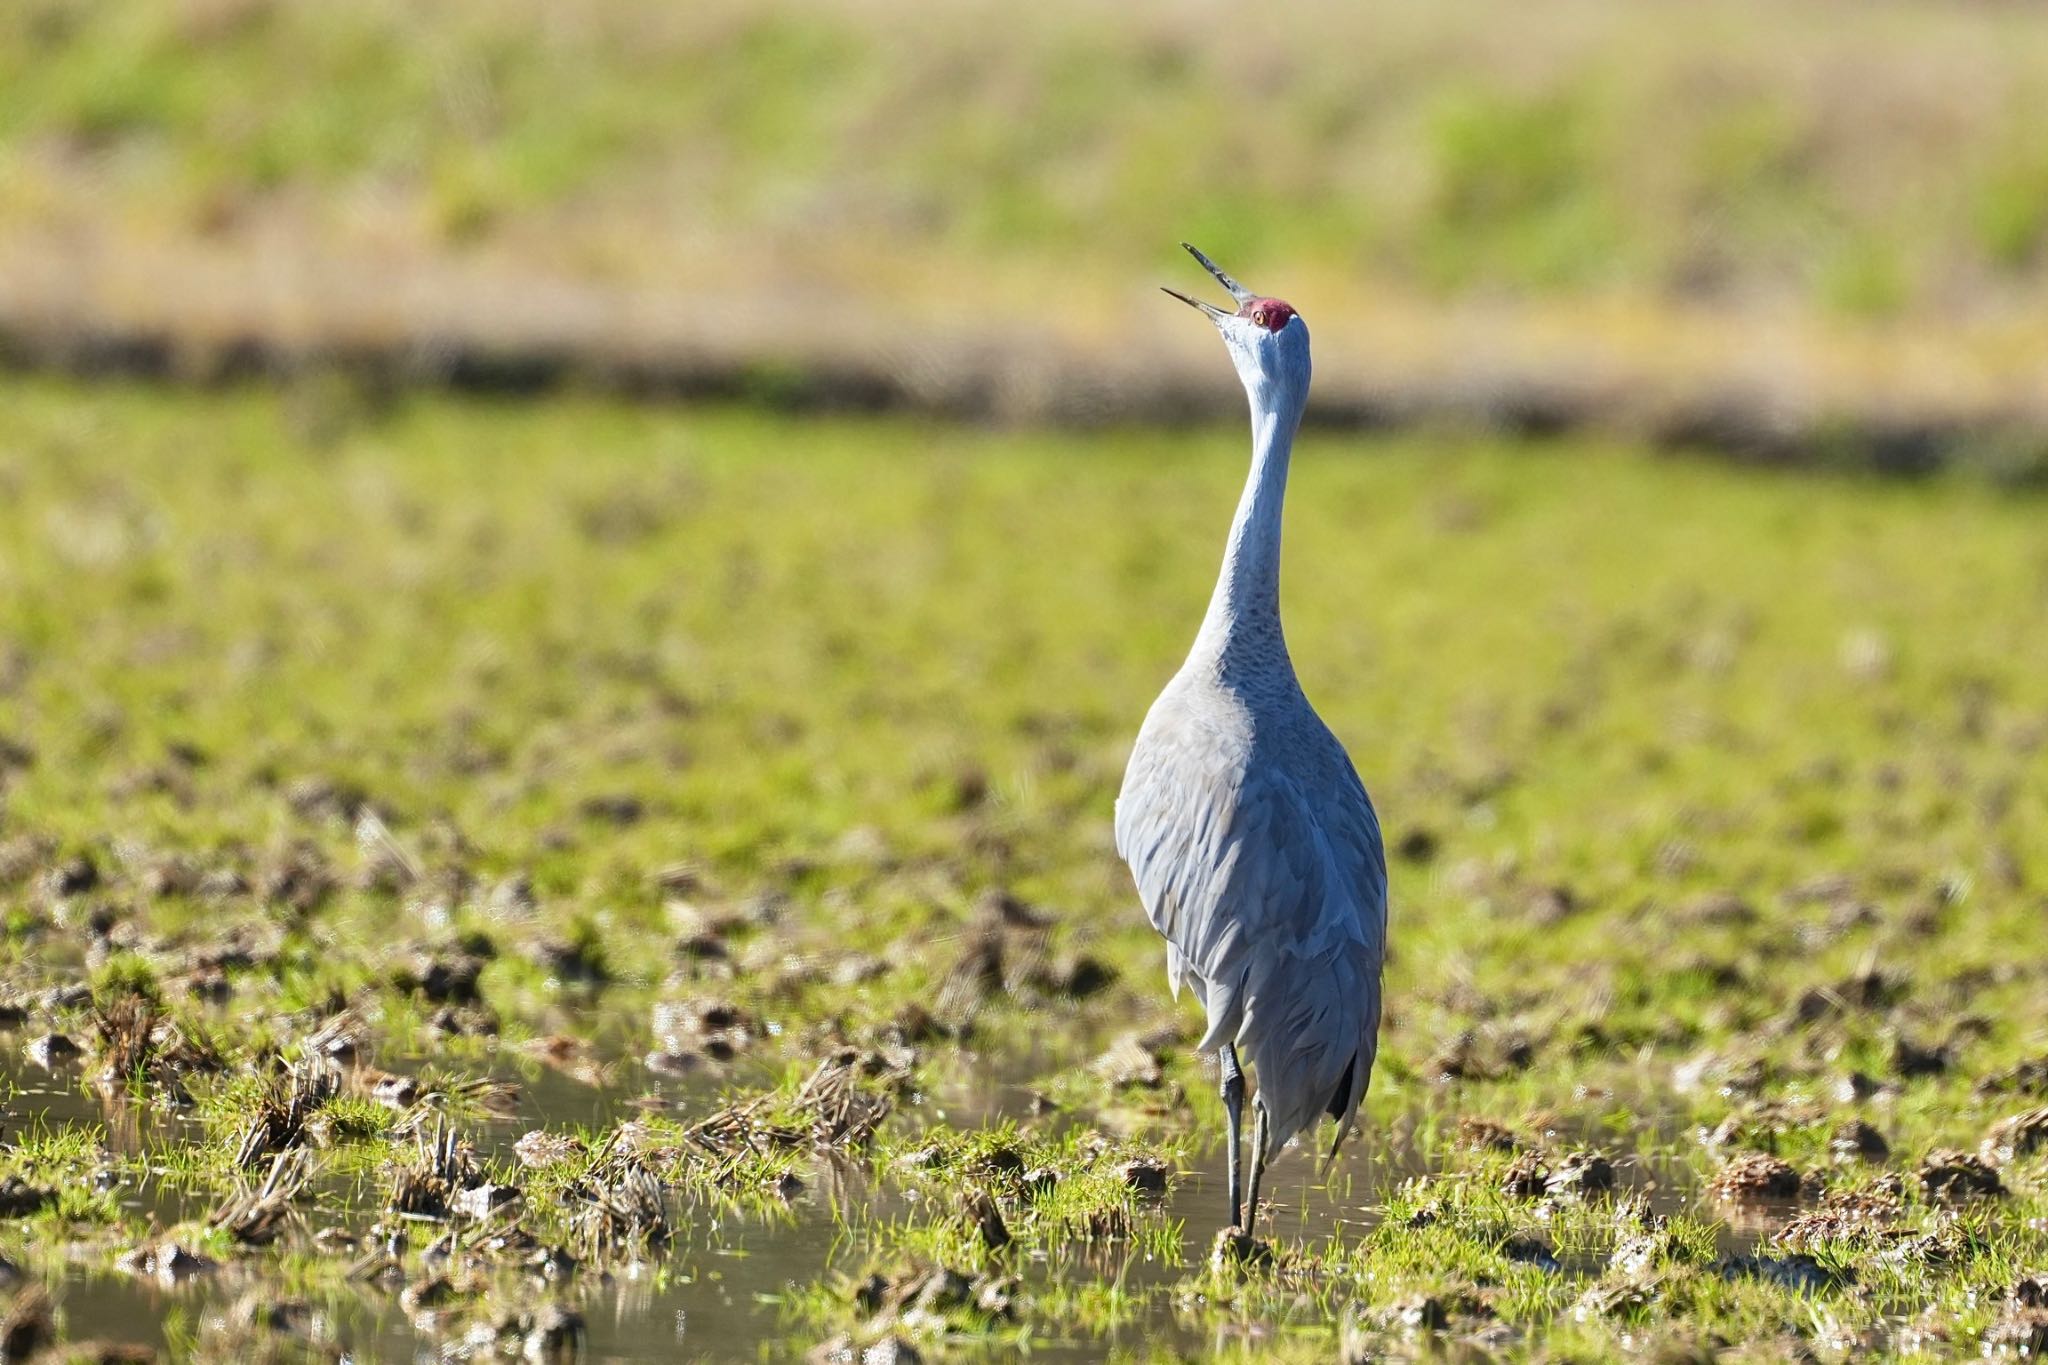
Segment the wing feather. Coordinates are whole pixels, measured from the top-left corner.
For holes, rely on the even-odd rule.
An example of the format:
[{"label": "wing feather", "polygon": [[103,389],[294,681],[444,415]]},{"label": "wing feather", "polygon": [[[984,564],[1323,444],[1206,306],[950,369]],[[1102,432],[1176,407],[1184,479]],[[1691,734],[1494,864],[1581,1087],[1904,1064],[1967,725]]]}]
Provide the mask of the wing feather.
[{"label": "wing feather", "polygon": [[1130,865],[1151,924],[1167,939],[1169,973],[1200,984],[1210,1027],[1199,1045],[1206,1050],[1231,1041],[1250,1053],[1276,1146],[1309,1123],[1337,1096],[1350,1095],[1341,1130],[1362,1098],[1376,1048],[1386,928],[1386,866],[1378,821],[1368,796],[1340,745],[1323,729],[1321,753],[1264,756],[1251,745],[1182,742],[1142,735],[1117,806],[1117,847]]}]

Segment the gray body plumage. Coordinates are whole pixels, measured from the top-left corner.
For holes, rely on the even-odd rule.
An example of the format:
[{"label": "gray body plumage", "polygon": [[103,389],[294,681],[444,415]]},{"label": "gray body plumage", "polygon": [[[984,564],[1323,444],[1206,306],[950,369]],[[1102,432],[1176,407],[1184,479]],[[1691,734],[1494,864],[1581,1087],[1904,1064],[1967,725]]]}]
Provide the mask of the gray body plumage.
[{"label": "gray body plumage", "polygon": [[[1343,1137],[1364,1094],[1376,1052],[1387,912],[1386,866],[1377,815],[1348,755],[1308,702],[1296,679],[1282,631],[1278,603],[1280,514],[1292,441],[1306,397],[1309,367],[1306,325],[1294,317],[1276,334],[1218,323],[1249,391],[1255,454],[1211,605],[1186,661],[1153,705],[1140,731],[1116,806],[1116,847],[1131,868],[1151,924],[1165,937],[1168,978],[1175,992],[1190,985],[1205,1005],[1208,1025],[1200,1050],[1238,1049],[1256,1076],[1253,1194],[1264,1159],[1328,1111]],[[1243,301],[1251,295],[1217,272]]]},{"label": "gray body plumage", "polygon": [[1385,930],[1385,872],[1380,833],[1372,805],[1345,752],[1303,697],[1277,639],[1264,655],[1279,666],[1251,665],[1239,648],[1197,652],[1154,705],[1142,729],[1117,805],[1117,844],[1136,878],[1151,923],[1165,938],[1169,983],[1192,986],[1204,1005],[1209,1026],[1198,1047],[1205,1052],[1232,1043],[1247,1055],[1269,1123],[1268,1149],[1276,1149],[1335,1104],[1340,1130],[1350,1124],[1375,1059]]}]

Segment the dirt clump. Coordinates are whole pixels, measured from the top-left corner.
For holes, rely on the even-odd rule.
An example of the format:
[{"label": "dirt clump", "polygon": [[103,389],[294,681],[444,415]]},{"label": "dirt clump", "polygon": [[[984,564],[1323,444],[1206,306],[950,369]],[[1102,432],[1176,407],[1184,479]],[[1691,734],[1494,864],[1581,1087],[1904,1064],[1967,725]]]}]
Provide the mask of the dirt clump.
[{"label": "dirt clump", "polygon": [[1094,955],[1083,951],[1057,957],[1049,963],[1027,968],[1023,975],[1024,983],[1041,994],[1077,1000],[1091,997],[1104,991],[1119,979],[1118,969]]},{"label": "dirt clump", "polygon": [[1666,1263],[1685,1263],[1695,1258],[1689,1246],[1665,1228],[1655,1227],[1636,1234],[1619,1243],[1609,1259],[1609,1269],[1630,1280],[1639,1280],[1651,1274]]},{"label": "dirt clump", "polygon": [[578,1159],[588,1155],[589,1147],[581,1138],[572,1134],[554,1133],[536,1128],[522,1135],[513,1145],[515,1155],[522,1165],[531,1168],[542,1167]]},{"label": "dirt clump", "polygon": [[1661,1293],[1660,1285],[1654,1280],[1631,1277],[1616,1281],[1599,1282],[1589,1286],[1580,1296],[1571,1309],[1572,1315],[1580,1321],[1597,1318],[1635,1318],[1647,1314],[1656,1305]]},{"label": "dirt clump", "polygon": [[1890,1145],[1881,1132],[1863,1119],[1849,1119],[1838,1126],[1830,1137],[1829,1150],[1836,1160],[1881,1163],[1890,1157]]},{"label": "dirt clump", "polygon": [[1125,1162],[1118,1168],[1118,1174],[1129,1188],[1143,1195],[1152,1196],[1163,1196],[1167,1190],[1169,1173],[1164,1163],[1150,1158],[1138,1157]]},{"label": "dirt clump", "polygon": [[291,812],[305,822],[351,823],[367,805],[369,798],[368,790],[352,782],[336,779],[320,774],[309,773],[290,779],[280,793]]},{"label": "dirt clump", "polygon": [[717,998],[656,1001],[651,1014],[652,1029],[659,1048],[672,1056],[695,1053],[719,1062],[730,1061],[766,1035],[766,1026],[759,1018],[736,1004]]},{"label": "dirt clump", "polygon": [[623,1130],[615,1130],[609,1147],[565,1196],[579,1205],[570,1226],[587,1260],[602,1262],[629,1256],[643,1249],[665,1247],[673,1237],[666,1188],[647,1160],[619,1139]]},{"label": "dirt clump", "polygon": [[526,1041],[518,1046],[519,1052],[583,1084],[600,1089],[609,1084],[613,1069],[601,1061],[595,1048],[584,1040],[561,1034],[552,1034]]},{"label": "dirt clump", "polygon": [[1053,920],[1011,893],[993,889],[979,898],[970,914],[965,945],[944,975],[932,1011],[953,1032],[966,1033],[985,1004],[1001,995],[1016,993],[1051,980],[1046,962]]},{"label": "dirt clump", "polygon": [[225,1063],[212,1044],[194,1036],[166,1017],[158,1003],[149,996],[132,993],[123,995],[95,1013],[93,1023],[94,1081],[103,1088],[115,1088],[138,1078],[146,1085],[161,1085],[188,1074],[219,1071]]},{"label": "dirt clump", "polygon": [[1013,1277],[991,1274],[972,1276],[946,1266],[915,1266],[893,1277],[873,1273],[853,1288],[852,1295],[857,1306],[870,1315],[867,1333],[882,1334],[898,1326],[914,1332],[926,1330],[947,1331],[949,1318],[963,1318],[985,1329],[1016,1319],[1017,1282]]},{"label": "dirt clump", "polygon": [[589,938],[573,936],[546,936],[533,946],[533,954],[557,980],[592,987],[601,987],[611,984],[613,975],[601,943]]},{"label": "dirt clump", "polygon": [[243,1245],[264,1246],[273,1243],[285,1227],[299,1221],[292,1204],[305,1187],[310,1176],[310,1161],[304,1147],[295,1147],[278,1153],[262,1183],[252,1188],[245,1188],[222,1203],[207,1217],[207,1226],[222,1229]]},{"label": "dirt clump", "polygon": [[976,1232],[985,1247],[991,1251],[998,1251],[1009,1245],[1013,1238],[994,1198],[985,1191],[975,1190],[968,1195],[963,1206],[963,1213],[967,1222]]},{"label": "dirt clump", "polygon": [[1747,1151],[1734,1154],[1709,1180],[1708,1188],[1718,1199],[1738,1203],[1752,1203],[1790,1201],[1800,1197],[1803,1182],[1798,1171],[1784,1160],[1765,1153]]},{"label": "dirt clump", "polygon": [[437,1116],[432,1130],[415,1129],[413,1154],[390,1168],[391,1187],[385,1208],[394,1215],[448,1218],[460,1193],[483,1183],[474,1148],[459,1138],[453,1128]]},{"label": "dirt clump", "polygon": [[479,980],[496,951],[489,939],[474,934],[460,943],[416,952],[392,976],[392,984],[402,992],[419,995],[436,1004],[472,1005],[480,1002]]},{"label": "dirt clump", "polygon": [[1832,1289],[1843,1282],[1843,1277],[1805,1253],[1774,1255],[1760,1253],[1728,1258],[1722,1262],[1720,1269],[1723,1276],[1730,1279],[1758,1279],[1795,1293],[1809,1295]]},{"label": "dirt clump", "polygon": [[1893,1041],[1890,1060],[1892,1072],[1902,1079],[1914,1079],[1941,1075],[1946,1073],[1956,1064],[1953,1049],[1949,1044],[1931,1045],[1921,1043],[1900,1034]]},{"label": "dirt clump", "polygon": [[52,1345],[57,1340],[53,1303],[47,1291],[39,1284],[32,1284],[17,1293],[0,1323],[0,1359],[10,1362],[29,1361]]},{"label": "dirt clump", "polygon": [[1149,1040],[1136,1033],[1127,1033],[1117,1038],[1108,1049],[1090,1064],[1090,1070],[1106,1084],[1113,1088],[1157,1089],[1164,1081],[1163,1049],[1148,1045]]},{"label": "dirt clump", "polygon": [[28,1217],[55,1203],[59,1197],[55,1190],[30,1184],[17,1174],[11,1174],[0,1180],[0,1218],[11,1219]]},{"label": "dirt clump", "polygon": [[1239,1268],[1251,1269],[1271,1265],[1274,1258],[1273,1246],[1236,1227],[1220,1228],[1213,1242],[1209,1262],[1211,1269],[1217,1272]]},{"label": "dirt clump", "polygon": [[908,1080],[907,1073],[872,1054],[847,1047],[821,1061],[798,1089],[795,1099],[796,1108],[810,1117],[812,1144],[825,1148],[864,1146],[893,1108],[892,1094]]},{"label": "dirt clump", "polygon": [[2036,1097],[2048,1098],[2048,1053],[2027,1059],[1984,1078],[1975,1086],[1978,1095],[1989,1095],[2013,1093]]},{"label": "dirt clump", "polygon": [[261,903],[288,908],[296,917],[303,919],[324,907],[341,885],[341,881],[324,853],[315,844],[302,840],[272,850],[258,862],[250,888]]},{"label": "dirt clump", "polygon": [[647,812],[646,803],[636,796],[628,793],[604,793],[587,797],[579,803],[578,809],[585,818],[623,828],[631,827],[645,818]]},{"label": "dirt clump", "polygon": [[1857,1069],[1841,1077],[1836,1086],[1836,1097],[1842,1104],[1860,1104],[1874,1100],[1894,1097],[1901,1091],[1898,1083],[1881,1081]]},{"label": "dirt clump", "polygon": [[1561,1273],[1563,1267],[1549,1244],[1537,1237],[1517,1235],[1507,1238],[1499,1248],[1501,1254],[1511,1263],[1532,1265],[1549,1274]]},{"label": "dirt clump", "polygon": [[1446,1331],[1457,1321],[1465,1319],[1492,1319],[1495,1313],[1475,1289],[1460,1288],[1413,1294],[1395,1301],[1379,1314],[1385,1326],[1411,1334],[1428,1334]]},{"label": "dirt clump", "polygon": [[1546,1192],[1551,1172],[1546,1162],[1536,1152],[1523,1152],[1508,1165],[1501,1176],[1501,1190],[1510,1196],[1525,1199],[1538,1199]]},{"label": "dirt clump", "polygon": [[1523,1032],[1513,1029],[1479,1031],[1468,1029],[1460,1032],[1423,1062],[1419,1072],[1424,1079],[1442,1084],[1470,1081],[1484,1082],[1498,1080],[1510,1074],[1527,1070],[1536,1061],[1536,1044]]},{"label": "dirt clump", "polygon": [[2008,1116],[1994,1123],[1987,1133],[1980,1147],[1981,1157],[1988,1163],[2001,1165],[2028,1157],[2048,1146],[2048,1105]]},{"label": "dirt clump", "polygon": [[419,883],[424,876],[420,863],[400,842],[383,820],[367,804],[359,810],[354,823],[354,837],[360,860],[352,881],[356,889],[388,895],[396,895]]},{"label": "dirt clump", "polygon": [[900,1336],[890,1335],[859,1346],[850,1334],[841,1334],[814,1347],[805,1357],[806,1365],[922,1365],[923,1356],[908,1342]]},{"label": "dirt clump", "polygon": [[1919,1166],[1917,1174],[1923,1190],[1930,1199],[1951,1202],[1977,1197],[1997,1197],[2007,1193],[1997,1171],[1977,1156],[1954,1149],[1936,1149]]},{"label": "dirt clump", "polygon": [[59,899],[84,895],[100,887],[103,882],[102,873],[95,859],[88,853],[81,852],[63,860],[48,868],[39,881],[39,888],[48,898]]},{"label": "dirt clump", "polygon": [[1673,1085],[1681,1091],[1707,1091],[1736,1099],[1754,1099],[1772,1079],[1769,1065],[1760,1057],[1741,1054],[1725,1054],[1709,1050],[1700,1053],[1673,1067]]},{"label": "dirt clump", "polygon": [[116,1267],[133,1275],[155,1279],[167,1284],[174,1284],[219,1269],[217,1262],[174,1241],[147,1241],[116,1259]]},{"label": "dirt clump", "polygon": [[1731,891],[1708,892],[1679,906],[1672,913],[1673,922],[1680,925],[1722,928],[1742,928],[1756,924],[1760,914],[1750,901]]},{"label": "dirt clump", "polygon": [[532,1310],[517,1310],[499,1324],[499,1340],[516,1339],[523,1359],[536,1365],[565,1365],[581,1356],[587,1336],[585,1321],[579,1312],[556,1304],[551,1304]]},{"label": "dirt clump", "polygon": [[1483,1152],[1515,1153],[1527,1150],[1529,1145],[1519,1134],[1505,1125],[1483,1118],[1468,1115],[1459,1120],[1455,1134],[1458,1145],[1468,1151]]},{"label": "dirt clump", "polygon": [[1545,1193],[1552,1196],[1583,1197],[1612,1190],[1615,1183],[1615,1169],[1610,1159],[1598,1151],[1582,1151],[1570,1154],[1553,1170],[1544,1182]]},{"label": "dirt clump", "polygon": [[325,1057],[313,1053],[273,1080],[257,1102],[256,1110],[237,1143],[236,1165],[252,1168],[270,1156],[301,1146],[310,1140],[307,1125],[313,1116],[341,1092],[341,1070]]},{"label": "dirt clump", "polygon": [[1985,1332],[1982,1339],[1983,1355],[1994,1357],[2038,1358],[2048,1353],[2048,1309],[2018,1305],[2008,1302],[2007,1307]]},{"label": "dirt clump", "polygon": [[53,1071],[83,1056],[83,1049],[66,1034],[51,1032],[36,1036],[24,1045],[24,1054],[30,1062],[45,1071]]}]

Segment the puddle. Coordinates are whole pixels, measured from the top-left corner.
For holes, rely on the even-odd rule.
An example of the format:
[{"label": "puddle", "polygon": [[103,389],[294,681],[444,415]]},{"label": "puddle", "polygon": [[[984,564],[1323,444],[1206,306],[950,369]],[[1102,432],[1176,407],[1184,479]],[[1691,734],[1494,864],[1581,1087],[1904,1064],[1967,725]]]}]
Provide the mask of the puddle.
[{"label": "puddle", "polygon": [[[687,1197],[678,1198],[675,1242],[656,1263],[607,1274],[586,1271],[549,1295],[582,1313],[587,1327],[586,1361],[639,1361],[687,1356],[801,1356],[808,1339],[786,1339],[778,1302],[788,1291],[863,1268],[861,1228],[902,1213],[914,1196],[852,1164],[820,1157],[791,1205],[768,1215],[744,1215]],[[1427,1168],[1403,1124],[1348,1147],[1329,1181],[1317,1182],[1307,1153],[1289,1152],[1268,1174],[1271,1209],[1264,1233],[1278,1244],[1356,1239],[1371,1229],[1395,1186]],[[45,1267],[70,1337],[109,1337],[166,1346],[231,1305],[259,1281],[234,1267],[174,1289],[74,1262]],[[1228,1182],[1220,1143],[1176,1184],[1166,1213],[1182,1223],[1180,1260],[1150,1259],[1121,1243],[1019,1266],[1027,1290],[1062,1281],[1115,1281],[1134,1291],[1179,1281],[1203,1261],[1224,1214]],[[115,1154],[143,1158],[199,1137],[194,1120],[87,1095],[70,1075],[15,1073],[0,1118],[7,1134],[68,1124],[98,1127]],[[506,1158],[519,1136],[536,1127],[602,1129],[645,1113],[642,1097],[593,1088],[558,1071],[522,1060],[494,1068],[519,1088],[513,1114],[462,1125],[485,1159]],[[350,1353],[376,1359],[436,1360],[445,1342],[415,1329],[394,1295],[367,1286],[313,1300],[325,1320],[323,1336]],[[1198,1353],[1219,1343],[1180,1322],[1162,1296],[1099,1335],[1033,1340],[1033,1356],[1050,1361],[1094,1359],[1113,1346],[1179,1346]],[[980,1090],[927,1101],[934,1112],[967,1126],[1025,1112],[1030,1091],[996,1078]],[[120,1186],[117,1198],[166,1225],[206,1215],[211,1195],[183,1193],[169,1177]],[[1617,1189],[1641,1193],[1663,1212],[1697,1207],[1681,1173],[1631,1158],[1618,1162]],[[306,1207],[309,1224],[363,1231],[376,1216],[342,1187],[315,1192]],[[709,1112],[723,1083],[708,1081],[663,1086],[660,1099],[679,1116]],[[1730,1231],[1727,1251],[1738,1251],[1754,1240]],[[1599,1266],[1566,1265],[1563,1274],[1597,1273]]]},{"label": "puddle", "polygon": [[[682,1352],[720,1357],[757,1354],[760,1345],[781,1335],[774,1297],[823,1273],[839,1235],[829,1199],[841,1188],[823,1165],[784,1216],[755,1220],[685,1198],[679,1199],[675,1242],[659,1262],[609,1273],[581,1272],[558,1297],[584,1316],[588,1335],[583,1359],[593,1361],[669,1359]],[[170,1349],[175,1333],[226,1311],[259,1280],[231,1263],[219,1273],[173,1287],[72,1262],[57,1268],[51,1287],[68,1336],[115,1338]],[[5,1078],[12,1086],[0,1114],[6,1133],[71,1125],[99,1129],[110,1152],[141,1158],[201,1136],[194,1120],[86,1094],[73,1077],[28,1072]],[[500,1067],[520,1088],[516,1112],[462,1127],[485,1161],[509,1159],[513,1142],[535,1127],[607,1127],[645,1112],[631,1097],[598,1091],[548,1068]],[[322,1335],[351,1353],[375,1359],[438,1361],[443,1342],[416,1329],[393,1295],[365,1286],[359,1292],[312,1298],[325,1323]],[[167,1180],[119,1186],[119,1201],[165,1225],[205,1216],[215,1199],[209,1194],[186,1195]],[[312,1228],[332,1224],[360,1231],[375,1219],[374,1211],[342,1204],[340,1190],[316,1191],[305,1209]],[[712,1107],[717,1086],[704,1085],[678,1103],[693,1111]]]}]

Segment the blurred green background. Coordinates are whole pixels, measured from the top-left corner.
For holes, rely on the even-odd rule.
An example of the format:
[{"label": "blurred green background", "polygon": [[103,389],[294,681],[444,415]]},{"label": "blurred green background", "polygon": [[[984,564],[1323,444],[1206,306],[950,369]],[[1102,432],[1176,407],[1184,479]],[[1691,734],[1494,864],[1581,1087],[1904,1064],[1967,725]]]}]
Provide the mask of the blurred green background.
[{"label": "blurred green background", "polygon": [[811,368],[929,334],[1103,349],[1168,365],[1183,321],[1151,307],[1149,284],[1187,279],[1173,243],[1192,239],[1260,287],[1296,298],[1344,367],[1397,391],[1454,370],[1485,384],[1704,388],[1767,384],[1838,407],[2030,414],[2048,376],[2048,137],[2048,25],[2031,6],[1930,0],[1503,5],[1307,3],[1276,14],[1179,0],[918,6],[887,1],[369,0],[18,0],[0,22],[0,254],[12,264],[0,311],[16,335],[70,322],[370,345],[507,337],[584,352],[631,333],[685,369],[690,346]]}]

